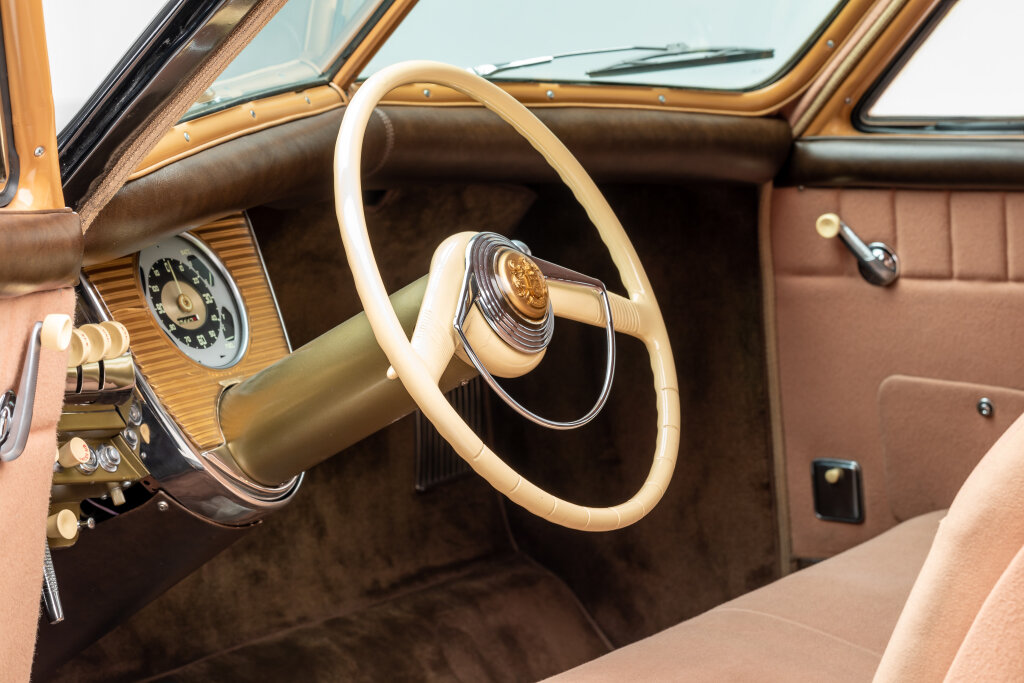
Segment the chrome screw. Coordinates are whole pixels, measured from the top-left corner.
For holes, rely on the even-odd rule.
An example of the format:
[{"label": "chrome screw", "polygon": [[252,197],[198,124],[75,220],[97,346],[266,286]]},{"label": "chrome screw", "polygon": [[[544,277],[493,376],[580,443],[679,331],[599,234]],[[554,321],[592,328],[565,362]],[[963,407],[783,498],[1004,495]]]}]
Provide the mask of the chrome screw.
[{"label": "chrome screw", "polygon": [[257,115],[256,114],[255,110],[253,110],[251,109],[249,113],[250,113],[251,118],[255,119]]},{"label": "chrome screw", "polygon": [[140,424],[142,420],[142,410],[140,404],[136,403],[132,403],[128,412],[128,418],[130,423],[134,425]]},{"label": "chrome screw", "polygon": [[666,102],[666,98],[665,95],[658,95],[658,100],[660,103],[664,103]]},{"label": "chrome screw", "polygon": [[190,135],[187,131],[183,134],[186,142],[189,142],[191,138],[190,139]]},{"label": "chrome screw", "polygon": [[45,148],[42,146],[38,146],[34,149],[33,153],[35,157],[41,157],[45,152]]},{"label": "chrome screw", "polygon": [[991,417],[994,412],[994,407],[990,399],[983,397],[977,402],[977,410],[980,415],[987,418]]},{"label": "chrome screw", "polygon": [[830,39],[826,41],[826,46],[830,49],[834,48],[835,44],[835,42],[831,39]]},{"label": "chrome screw", "polygon": [[549,100],[554,99],[555,95],[555,93],[551,90],[546,90],[546,95]]},{"label": "chrome screw", "polygon": [[87,518],[79,521],[78,525],[79,529],[94,529],[96,525],[96,521],[92,516]]},{"label": "chrome screw", "polygon": [[427,98],[431,97],[431,91],[428,89],[424,89],[422,92],[423,96]]},{"label": "chrome screw", "polygon": [[159,512],[166,512],[169,508],[169,504],[165,501],[158,501],[156,507]]}]

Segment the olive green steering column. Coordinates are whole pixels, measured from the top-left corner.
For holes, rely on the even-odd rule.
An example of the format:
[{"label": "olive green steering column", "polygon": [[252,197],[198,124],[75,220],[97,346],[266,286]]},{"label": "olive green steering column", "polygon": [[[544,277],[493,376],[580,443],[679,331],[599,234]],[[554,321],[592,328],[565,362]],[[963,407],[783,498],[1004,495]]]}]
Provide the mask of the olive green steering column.
[{"label": "olive green steering column", "polygon": [[[224,391],[220,404],[219,417],[225,444],[222,451],[248,476],[260,484],[275,485],[290,479],[415,410],[416,405],[401,382],[387,379],[389,361],[378,344],[363,312],[301,347],[282,360]],[[412,333],[428,282],[425,276],[393,294],[390,299],[407,334]],[[458,358],[453,358],[439,384],[447,391],[475,376],[476,371]]]}]

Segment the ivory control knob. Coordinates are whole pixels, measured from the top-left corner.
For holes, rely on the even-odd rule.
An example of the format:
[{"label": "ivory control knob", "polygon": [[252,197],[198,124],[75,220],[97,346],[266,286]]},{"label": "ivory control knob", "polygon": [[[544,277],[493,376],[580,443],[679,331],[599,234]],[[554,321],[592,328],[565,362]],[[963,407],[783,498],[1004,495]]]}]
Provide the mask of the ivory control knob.
[{"label": "ivory control knob", "polygon": [[87,335],[81,329],[73,329],[71,337],[69,355],[67,363],[69,368],[74,368],[86,362],[86,358],[90,355],[92,346]]},{"label": "ivory control knob", "polygon": [[114,506],[120,506],[125,504],[126,500],[122,486],[112,483],[107,485],[110,495],[110,499]]},{"label": "ivory control knob", "polygon": [[49,516],[46,525],[46,533],[48,538],[54,539],[73,540],[78,535],[78,518],[71,510],[63,509],[57,513]]},{"label": "ivory control knob", "polygon": [[114,321],[104,321],[98,325],[103,329],[107,331],[111,339],[111,345],[108,353],[104,356],[104,360],[116,358],[127,352],[130,344],[130,337],[127,328],[121,323]]},{"label": "ivory control knob", "polygon": [[840,231],[841,225],[841,221],[838,215],[834,213],[827,213],[820,216],[816,222],[816,230],[821,237],[828,239],[836,237]]},{"label": "ivory control knob", "polygon": [[49,314],[44,318],[40,335],[40,342],[42,347],[49,350],[63,351],[67,348],[71,340],[72,330],[72,324],[70,316],[63,314]]},{"label": "ivory control knob", "polygon": [[107,358],[112,345],[112,341],[110,333],[105,329],[99,325],[93,324],[86,324],[79,328],[88,338],[90,345],[90,350],[85,359],[85,362],[95,362]]},{"label": "ivory control knob", "polygon": [[91,456],[90,448],[84,440],[78,437],[73,437],[58,449],[58,455],[57,460],[62,467],[69,469],[88,462]]}]

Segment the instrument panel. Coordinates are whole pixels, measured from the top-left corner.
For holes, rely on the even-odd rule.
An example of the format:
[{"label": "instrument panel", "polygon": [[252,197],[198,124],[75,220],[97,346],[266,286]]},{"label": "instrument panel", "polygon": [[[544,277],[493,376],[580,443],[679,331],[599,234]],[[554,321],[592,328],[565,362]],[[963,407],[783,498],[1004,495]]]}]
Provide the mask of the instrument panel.
[{"label": "instrument panel", "polygon": [[106,306],[112,319],[125,325],[131,335],[134,360],[139,371],[167,413],[197,449],[204,450],[220,446],[222,439],[216,417],[220,395],[226,387],[259,371],[287,355],[291,350],[248,218],[236,214],[159,242],[136,254],[84,269],[84,277]]},{"label": "instrument panel", "polygon": [[248,322],[241,296],[225,267],[203,242],[186,232],[143,249],[138,256],[138,273],[150,310],[161,328],[178,348],[194,362],[213,368],[228,368],[236,364],[244,354],[248,340]]}]

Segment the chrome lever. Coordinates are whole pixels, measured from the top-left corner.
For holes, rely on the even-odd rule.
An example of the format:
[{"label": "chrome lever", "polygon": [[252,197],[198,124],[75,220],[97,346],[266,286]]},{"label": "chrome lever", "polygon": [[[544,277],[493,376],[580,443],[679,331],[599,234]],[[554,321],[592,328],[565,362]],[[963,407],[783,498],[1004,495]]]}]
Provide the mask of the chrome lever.
[{"label": "chrome lever", "polygon": [[820,215],[816,222],[816,229],[819,235],[827,239],[838,237],[857,259],[859,272],[868,283],[878,286],[889,286],[899,278],[899,260],[895,252],[883,242],[864,243],[853,230],[834,213]]},{"label": "chrome lever", "polygon": [[42,321],[34,324],[29,337],[19,387],[17,393],[12,390],[4,393],[0,399],[0,462],[9,462],[18,458],[24,450],[27,443],[31,427],[40,352],[43,348],[60,351],[65,350],[70,343],[72,324],[69,316],[62,314],[49,314]]}]

